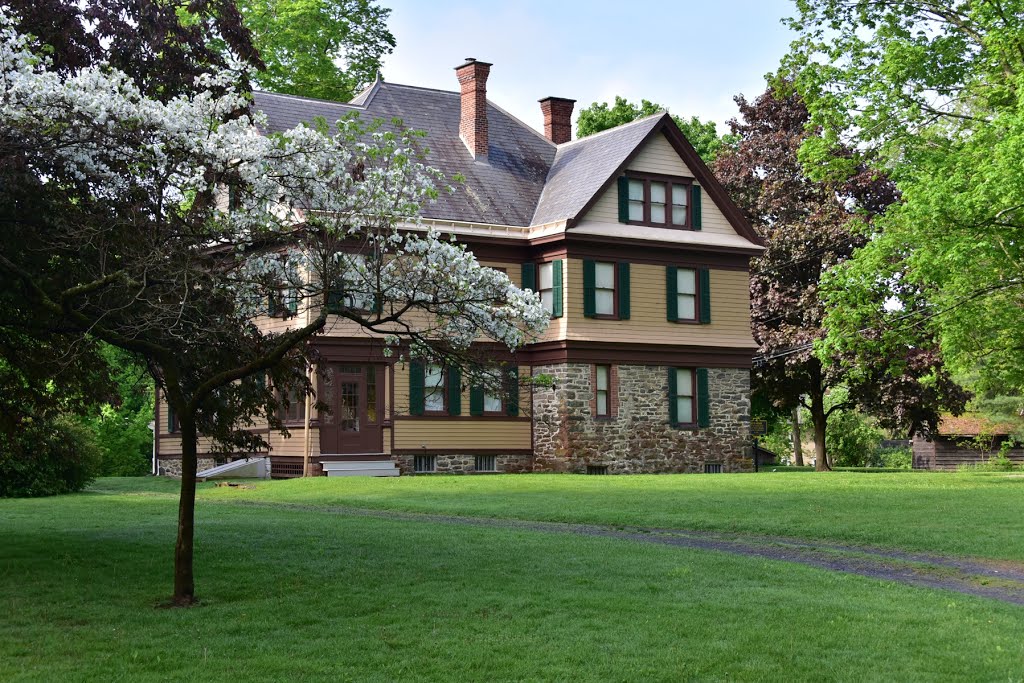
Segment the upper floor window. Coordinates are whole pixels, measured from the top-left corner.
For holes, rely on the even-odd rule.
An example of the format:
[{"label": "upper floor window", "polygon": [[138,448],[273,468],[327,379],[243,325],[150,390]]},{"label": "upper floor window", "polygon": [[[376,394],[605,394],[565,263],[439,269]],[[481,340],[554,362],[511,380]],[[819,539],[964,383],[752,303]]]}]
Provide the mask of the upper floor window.
[{"label": "upper floor window", "polygon": [[679,268],[676,270],[677,286],[676,292],[678,316],[678,320],[695,320],[697,316],[697,279],[695,269]]},{"label": "upper floor window", "polygon": [[563,316],[563,260],[554,260],[538,264],[526,263],[522,264],[522,288],[531,290],[540,294],[542,306],[553,319]]},{"label": "upper floor window", "polygon": [[707,324],[711,322],[711,292],[710,271],[705,268],[689,268],[670,266],[666,268],[666,291],[667,319],[672,322],[695,323]]},{"label": "upper floor window", "polygon": [[660,227],[684,228],[699,230],[701,226],[700,209],[701,191],[699,185],[694,185],[691,179],[669,176],[631,173],[620,178],[618,186],[619,196],[619,222]]},{"label": "upper floor window", "polygon": [[623,320],[630,319],[630,264],[626,262],[607,262],[583,260],[583,273],[584,316],[591,318],[609,318]]}]

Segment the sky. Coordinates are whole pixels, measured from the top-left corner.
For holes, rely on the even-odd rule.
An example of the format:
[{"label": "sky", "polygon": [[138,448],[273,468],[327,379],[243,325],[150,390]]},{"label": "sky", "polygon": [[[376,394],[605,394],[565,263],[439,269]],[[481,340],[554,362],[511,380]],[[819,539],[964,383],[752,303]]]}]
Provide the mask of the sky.
[{"label": "sky", "polygon": [[733,97],[741,93],[751,100],[765,90],[764,75],[776,69],[793,36],[780,20],[796,13],[791,0],[726,0],[697,2],[686,0],[664,3],[630,1],[528,0],[501,2],[454,0],[381,0],[380,4],[393,9],[388,23],[398,45],[382,62],[385,81],[449,90],[459,89],[453,69],[470,57],[493,64],[487,84],[489,100],[540,131],[543,123],[538,100],[548,96],[577,99],[574,115],[594,102],[613,102],[616,94],[636,103],[645,98],[686,119],[693,115],[716,122],[719,134],[727,132],[726,121],[738,114]]}]

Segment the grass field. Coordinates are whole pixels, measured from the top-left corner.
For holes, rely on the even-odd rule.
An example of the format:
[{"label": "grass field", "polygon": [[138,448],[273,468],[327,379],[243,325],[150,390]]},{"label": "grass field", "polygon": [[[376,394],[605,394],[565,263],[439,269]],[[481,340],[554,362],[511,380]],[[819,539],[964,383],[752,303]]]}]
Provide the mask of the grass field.
[{"label": "grass field", "polygon": [[325,479],[261,483],[251,490],[203,487],[198,502],[196,576],[202,607],[186,610],[153,609],[170,591],[176,481],[101,479],[91,493],[36,500],[0,500],[0,680],[381,680],[887,680],[1021,680],[1024,676],[1024,607],[756,558],[528,530],[473,527],[353,516],[330,509],[334,506],[632,525],[739,530],[861,542],[1001,559],[1024,558],[1024,479],[993,475],[780,474],[637,477],[426,477],[391,479]]}]

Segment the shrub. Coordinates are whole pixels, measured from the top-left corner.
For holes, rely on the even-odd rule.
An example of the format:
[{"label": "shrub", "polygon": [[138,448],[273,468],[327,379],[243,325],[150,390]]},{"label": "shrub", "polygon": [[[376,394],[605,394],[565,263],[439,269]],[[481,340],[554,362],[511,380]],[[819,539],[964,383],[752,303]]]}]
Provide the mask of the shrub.
[{"label": "shrub", "polygon": [[0,497],[28,497],[54,495],[81,490],[96,476],[101,460],[101,452],[90,429],[67,417],[58,417],[54,419],[31,421],[23,424],[16,435],[0,434]]},{"label": "shrub", "polygon": [[141,476],[149,473],[153,434],[148,425],[153,416],[151,405],[147,404],[138,410],[124,407],[117,409],[109,405],[102,406],[99,417],[91,420],[91,426],[101,453],[99,476]]},{"label": "shrub", "polygon": [[912,465],[912,449],[908,447],[901,447],[897,448],[884,448],[879,451],[878,458],[882,467],[892,469],[911,469]]}]

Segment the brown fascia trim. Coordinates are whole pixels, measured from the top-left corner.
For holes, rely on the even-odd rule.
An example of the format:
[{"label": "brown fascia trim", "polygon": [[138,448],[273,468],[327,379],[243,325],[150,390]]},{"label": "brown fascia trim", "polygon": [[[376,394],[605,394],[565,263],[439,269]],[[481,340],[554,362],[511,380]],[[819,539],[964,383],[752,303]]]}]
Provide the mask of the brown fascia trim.
[{"label": "brown fascia trim", "polygon": [[396,422],[419,422],[423,421],[430,422],[499,422],[514,423],[531,422],[532,418],[528,416],[514,416],[492,414],[476,415],[457,415],[453,416],[445,414],[426,414],[422,415],[398,415],[394,418]]},{"label": "brown fascia trim", "polygon": [[463,448],[455,449],[398,449],[393,451],[391,455],[404,456],[427,455],[533,455],[533,449],[489,448],[485,448],[467,449]]},{"label": "brown fascia trim", "polygon": [[474,236],[462,241],[478,260],[517,263],[531,262],[561,258],[603,258],[642,264],[710,267],[723,270],[749,270],[749,259],[762,253],[756,248],[747,249],[696,244],[659,243],[638,239],[576,234],[569,232],[528,240]]},{"label": "brown fascia trim", "polygon": [[672,146],[688,166],[697,181],[719,208],[736,231],[755,245],[766,246],[766,242],[757,234],[742,212],[735,204],[693,147],[685,138],[667,111],[659,121],[625,158],[611,175],[578,213],[567,220],[567,229],[574,227],[581,217],[585,215],[638,155],[643,147],[657,134],[664,133]]},{"label": "brown fascia trim", "polygon": [[[385,356],[384,351],[386,347],[383,338],[357,338],[351,337],[318,335],[309,342],[319,355],[320,362],[337,362],[370,363],[394,365],[399,360],[396,355]],[[483,351],[490,360],[528,365],[529,361],[521,358],[522,350],[517,354],[513,353],[503,344],[496,342],[473,342],[472,351]],[[407,350],[407,344],[401,343],[395,349],[397,355]]]},{"label": "brown fascia trim", "polygon": [[756,349],[673,345],[641,344],[620,342],[580,341],[560,340],[531,344],[519,353],[521,358],[528,354],[533,365],[577,362],[582,363],[654,365],[663,366],[732,368],[750,369]]}]

